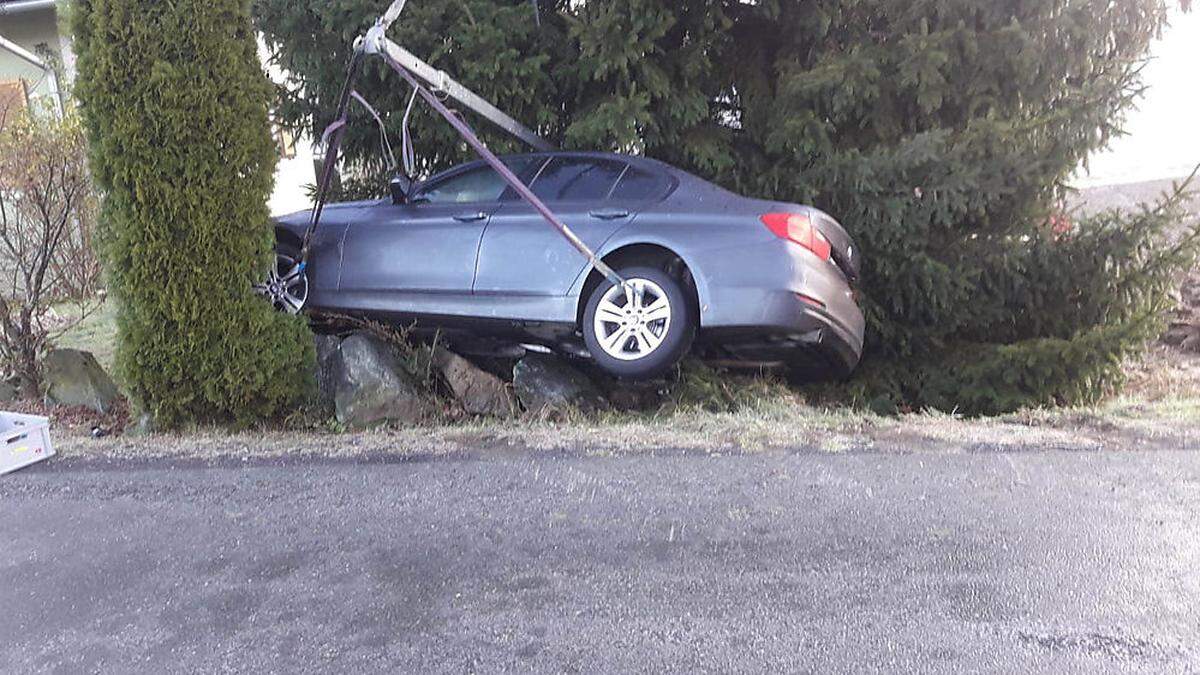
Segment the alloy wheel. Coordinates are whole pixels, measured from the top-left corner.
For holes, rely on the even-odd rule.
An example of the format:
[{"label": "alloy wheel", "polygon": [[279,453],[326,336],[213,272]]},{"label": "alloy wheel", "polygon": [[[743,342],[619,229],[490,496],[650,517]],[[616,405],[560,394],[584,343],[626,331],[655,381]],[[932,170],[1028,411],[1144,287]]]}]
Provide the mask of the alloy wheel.
[{"label": "alloy wheel", "polygon": [[622,361],[632,361],[644,358],[658,349],[668,334],[672,317],[672,308],[666,292],[655,282],[645,279],[629,279],[622,285],[615,285],[604,294],[595,311],[593,327],[598,342],[607,355]]},{"label": "alloy wheel", "polygon": [[277,253],[275,266],[270,270],[267,280],[263,283],[254,285],[254,290],[270,300],[276,309],[292,314],[299,314],[306,304],[309,290],[307,276],[304,269],[297,260],[283,253]]}]

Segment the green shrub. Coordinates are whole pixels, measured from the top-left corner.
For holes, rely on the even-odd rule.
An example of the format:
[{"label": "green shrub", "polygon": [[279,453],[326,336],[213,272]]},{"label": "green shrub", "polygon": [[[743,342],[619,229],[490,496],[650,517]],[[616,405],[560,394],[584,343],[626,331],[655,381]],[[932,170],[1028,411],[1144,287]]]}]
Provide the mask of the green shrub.
[{"label": "green shrub", "polygon": [[72,17],[79,60],[77,89],[89,133],[91,167],[105,194],[99,238],[110,290],[118,302],[117,371],[132,399],[166,428],[201,421],[243,424],[282,413],[300,401],[311,383],[312,343],[302,320],[278,314],[250,291],[253,280],[262,279],[271,260],[272,236],[266,204],[272,185],[275,159],[266,110],[273,91],[260,67],[247,4],[239,0],[77,0]]},{"label": "green shrub", "polygon": [[[688,0],[543,1],[539,29],[525,0],[412,4],[392,30],[395,38],[566,147],[640,152],[683,166],[747,195],[814,204],[837,216],[854,236],[864,256],[863,297],[869,321],[868,352],[861,373],[839,393],[854,400],[990,414],[1026,405],[1091,401],[1119,382],[1119,359],[1142,346],[1166,300],[1165,280],[1192,257],[1194,241],[1173,249],[1160,235],[1178,216],[1175,200],[1154,215],[1106,216],[1081,222],[1069,237],[1054,237],[1047,223],[1075,167],[1120,132],[1121,117],[1141,92],[1139,72],[1151,39],[1164,27],[1168,10],[1163,0],[1048,0],[1026,3],[967,0],[792,1]],[[352,37],[369,26],[384,4],[367,0],[255,0],[256,22],[282,63],[301,79],[284,112],[294,123],[320,126],[328,121]],[[414,127],[425,171],[463,159],[465,148],[447,127],[424,114]],[[383,109],[401,110],[407,93],[379,65],[371,65],[357,88]],[[349,136],[348,153],[355,168],[377,163],[378,142],[369,119],[357,111],[359,123]],[[511,140],[496,140],[497,149],[514,149]]]}]

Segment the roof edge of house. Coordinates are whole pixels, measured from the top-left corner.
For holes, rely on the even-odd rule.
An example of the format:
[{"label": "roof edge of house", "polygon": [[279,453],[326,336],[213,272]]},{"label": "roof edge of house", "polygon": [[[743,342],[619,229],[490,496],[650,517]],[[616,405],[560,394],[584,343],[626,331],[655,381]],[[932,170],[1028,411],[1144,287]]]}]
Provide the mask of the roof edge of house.
[{"label": "roof edge of house", "polygon": [[6,15],[55,8],[56,0],[0,0],[0,15]]}]

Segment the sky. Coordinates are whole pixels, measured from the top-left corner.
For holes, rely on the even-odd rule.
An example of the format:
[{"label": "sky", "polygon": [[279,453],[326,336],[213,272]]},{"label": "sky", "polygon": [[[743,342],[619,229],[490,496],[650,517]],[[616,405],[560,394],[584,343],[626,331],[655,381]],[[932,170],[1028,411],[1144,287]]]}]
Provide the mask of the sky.
[{"label": "sky", "polygon": [[1200,6],[1186,14],[1176,9],[1172,16],[1171,25],[1151,48],[1152,59],[1144,71],[1144,83],[1150,88],[1136,109],[1128,115],[1125,126],[1128,135],[1115,140],[1108,149],[1093,155],[1089,163],[1090,172],[1081,171],[1074,182],[1079,188],[1186,176],[1200,161]]}]

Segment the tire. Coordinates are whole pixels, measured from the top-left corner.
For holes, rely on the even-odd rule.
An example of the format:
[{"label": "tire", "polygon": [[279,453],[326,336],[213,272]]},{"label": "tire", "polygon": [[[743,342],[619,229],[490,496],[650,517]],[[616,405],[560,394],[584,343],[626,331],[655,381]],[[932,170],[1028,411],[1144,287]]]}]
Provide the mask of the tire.
[{"label": "tire", "polygon": [[606,279],[589,296],[583,319],[582,331],[587,348],[598,366],[612,375],[630,379],[649,379],[664,373],[677,364],[690,348],[696,329],[695,311],[681,282],[662,270],[650,267],[634,266],[617,270],[618,274],[641,293],[644,304],[640,305],[627,291]]},{"label": "tire", "polygon": [[[272,303],[276,310],[292,314],[300,314],[306,305],[309,289],[307,274],[303,270],[295,271],[295,266],[299,258],[298,248],[285,243],[278,243],[275,249],[275,265],[266,280],[253,286],[254,290]],[[294,273],[288,278],[289,272]]]}]

